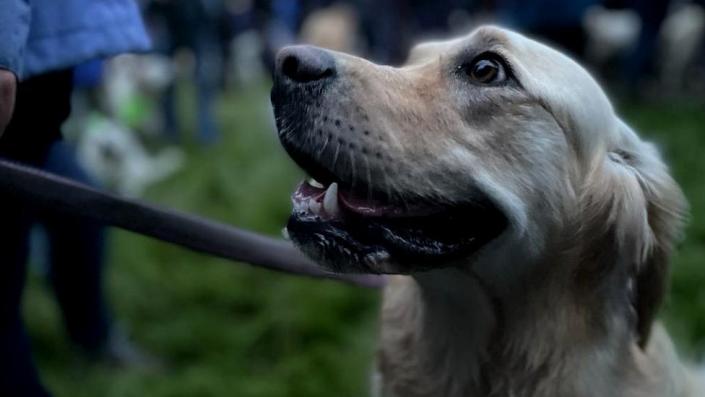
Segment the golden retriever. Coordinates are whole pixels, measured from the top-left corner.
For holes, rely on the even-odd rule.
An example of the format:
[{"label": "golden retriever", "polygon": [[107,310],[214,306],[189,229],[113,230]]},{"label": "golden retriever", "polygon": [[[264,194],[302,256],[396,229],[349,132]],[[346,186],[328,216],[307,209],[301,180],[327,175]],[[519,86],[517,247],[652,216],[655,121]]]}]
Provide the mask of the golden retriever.
[{"label": "golden retriever", "polygon": [[616,114],[602,90],[587,72],[567,56],[519,34],[488,25],[456,40],[418,45],[402,68],[381,66],[353,56],[308,46],[287,47],[278,54],[272,98],[280,140],[287,152],[313,179],[301,184],[293,195],[294,210],[287,227],[290,237],[305,253],[334,271],[393,274],[384,294],[378,364],[378,395],[400,397],[664,397],[705,396],[701,380],[677,360],[670,339],[654,319],[666,289],[669,257],[680,234],[687,204],[655,147],[639,138]]}]

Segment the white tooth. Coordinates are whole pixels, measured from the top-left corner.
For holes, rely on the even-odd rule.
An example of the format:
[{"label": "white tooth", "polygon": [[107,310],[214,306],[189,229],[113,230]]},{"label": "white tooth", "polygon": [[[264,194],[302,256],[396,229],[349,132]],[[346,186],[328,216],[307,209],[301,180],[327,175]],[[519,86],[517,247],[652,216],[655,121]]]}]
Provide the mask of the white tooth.
[{"label": "white tooth", "polygon": [[323,203],[323,207],[327,214],[332,215],[338,215],[340,211],[338,201],[338,188],[337,183],[332,183],[328,188],[325,193]]},{"label": "white tooth", "polygon": [[323,185],[314,179],[313,178],[309,178],[307,182],[310,185],[316,188],[321,189],[325,188],[324,185]]},{"label": "white tooth", "polygon": [[315,214],[320,214],[321,212],[321,203],[320,203],[313,199],[309,199],[308,205],[311,212],[312,212]]}]

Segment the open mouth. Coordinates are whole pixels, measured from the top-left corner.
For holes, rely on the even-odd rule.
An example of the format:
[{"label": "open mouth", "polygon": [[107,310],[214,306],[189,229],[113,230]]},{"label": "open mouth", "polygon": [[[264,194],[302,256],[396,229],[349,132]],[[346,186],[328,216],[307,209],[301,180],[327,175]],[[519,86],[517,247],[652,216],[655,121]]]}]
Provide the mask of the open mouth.
[{"label": "open mouth", "polygon": [[425,267],[436,267],[439,261],[449,261],[470,255],[498,235],[504,229],[506,221],[500,212],[487,200],[482,200],[454,205],[421,202],[397,203],[357,196],[353,191],[344,188],[345,184],[330,180],[325,183],[310,179],[301,183],[292,195],[293,213],[286,228],[293,240],[312,257],[338,271],[352,272],[405,273]]}]

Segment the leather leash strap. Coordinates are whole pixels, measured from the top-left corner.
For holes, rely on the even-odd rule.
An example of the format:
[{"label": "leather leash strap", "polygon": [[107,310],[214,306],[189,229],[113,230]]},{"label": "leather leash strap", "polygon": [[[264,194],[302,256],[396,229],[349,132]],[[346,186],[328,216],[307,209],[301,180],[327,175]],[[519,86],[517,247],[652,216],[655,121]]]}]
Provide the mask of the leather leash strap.
[{"label": "leather leash strap", "polygon": [[310,277],[331,279],[369,288],[378,288],[384,284],[384,277],[375,275],[344,275],[328,272],[307,258],[289,242],[169,209],[162,208],[137,200],[125,199],[37,169],[0,159],[0,206],[4,195],[12,196],[40,210],[80,217],[155,238],[199,252],[226,259],[250,264],[272,270]]}]

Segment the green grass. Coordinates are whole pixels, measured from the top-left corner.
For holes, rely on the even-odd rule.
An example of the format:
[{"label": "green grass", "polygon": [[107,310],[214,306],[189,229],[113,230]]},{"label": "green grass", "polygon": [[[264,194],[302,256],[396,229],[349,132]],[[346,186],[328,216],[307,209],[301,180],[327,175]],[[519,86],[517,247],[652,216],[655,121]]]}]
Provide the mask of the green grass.
[{"label": "green grass", "polygon": [[624,114],[637,130],[660,145],[676,179],[683,189],[690,203],[691,216],[686,231],[686,238],[678,248],[673,264],[673,277],[671,289],[663,315],[669,327],[676,337],[684,354],[691,357],[699,357],[705,350],[705,152],[705,114],[702,102],[679,102],[636,106],[624,106]]},{"label": "green grass", "polygon": [[[301,279],[207,257],[117,230],[112,235],[108,282],[117,318],[132,334],[137,342],[167,362],[166,369],[157,373],[90,365],[76,358],[64,336],[53,300],[39,278],[33,276],[26,294],[25,313],[43,378],[57,397],[132,396],[228,396],[357,397],[366,395],[367,377],[373,355],[378,294],[326,281]],[[150,190],[148,200],[274,235],[278,234],[289,214],[289,193],[301,176],[277,144],[268,108],[265,87],[245,93],[230,93],[223,98],[218,112],[226,133],[222,142],[211,148],[188,147],[188,164],[178,175]],[[705,334],[705,255],[705,157],[699,151],[705,147],[705,115],[697,105],[681,104],[677,106],[627,106],[624,113],[637,129],[661,142],[677,176],[691,201],[693,220],[675,262],[675,282],[664,315],[689,355],[702,350]]]}]

